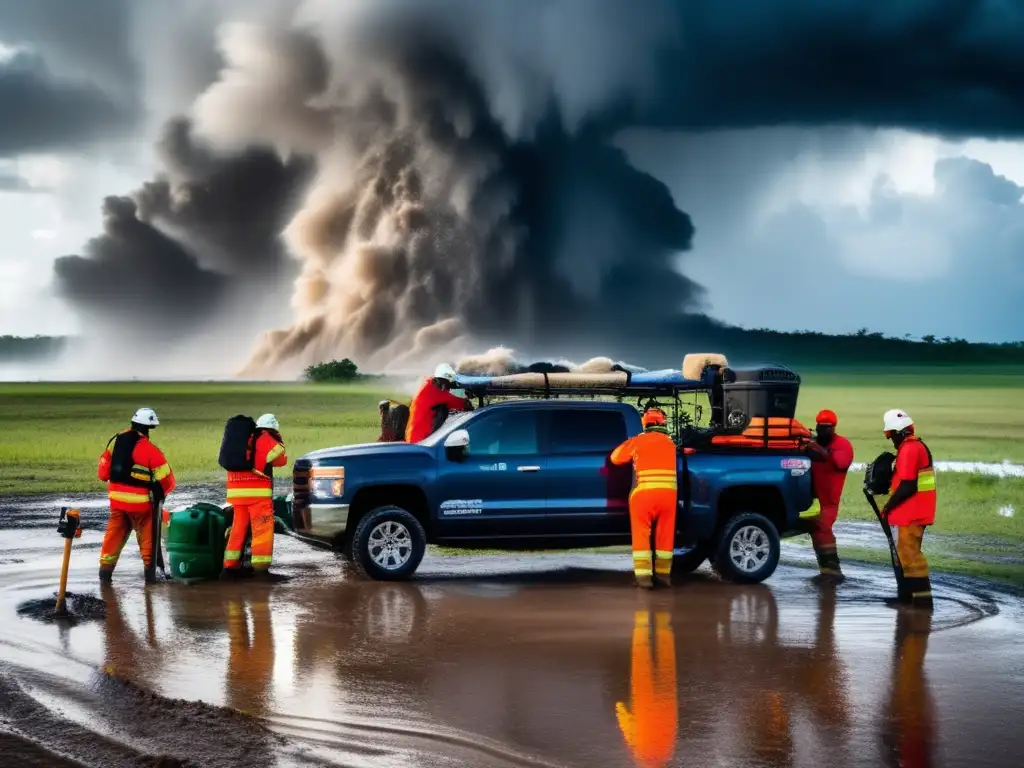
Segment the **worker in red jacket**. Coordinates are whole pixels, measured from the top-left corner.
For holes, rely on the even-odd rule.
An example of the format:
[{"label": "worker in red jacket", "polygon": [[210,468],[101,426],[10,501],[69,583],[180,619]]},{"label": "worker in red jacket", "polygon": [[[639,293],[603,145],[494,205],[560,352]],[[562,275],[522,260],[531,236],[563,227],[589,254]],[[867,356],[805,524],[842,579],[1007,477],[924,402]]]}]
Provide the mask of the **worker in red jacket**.
[{"label": "worker in red jacket", "polygon": [[449,364],[439,364],[436,369],[433,377],[426,379],[414,397],[410,406],[409,420],[406,428],[405,439],[407,443],[418,443],[434,432],[444,422],[444,418],[438,418],[439,414],[443,417],[451,410],[458,411],[471,410],[472,406],[467,399],[459,397],[451,393],[457,375]]},{"label": "worker in red jacket", "polygon": [[[625,441],[611,452],[610,461],[617,466],[633,462],[634,486],[629,497],[634,573],[638,587],[649,589],[654,586],[652,577],[665,586],[670,586],[674,542],[677,499],[677,448],[666,427],[666,416],[659,408],[649,408],[642,416],[643,432]],[[654,564],[652,562],[651,539],[652,525],[655,532]]]},{"label": "worker in red jacket", "polygon": [[809,444],[813,485],[820,507],[820,513],[811,532],[811,536],[819,567],[819,578],[834,580],[843,579],[833,527],[836,521],[845,480],[854,457],[852,444],[844,437],[836,433],[837,416],[833,411],[825,409],[819,412],[816,418],[816,440]]},{"label": "worker in red jacket", "polygon": [[928,609],[933,605],[928,564],[922,552],[923,535],[927,526],[934,523],[937,503],[935,475],[931,452],[922,440],[915,435],[913,420],[905,411],[895,409],[884,413],[883,428],[885,436],[892,441],[897,451],[889,500],[881,512],[890,525],[897,529],[897,552],[903,573],[903,580],[898,586],[898,602]]},{"label": "worker in red jacket", "polygon": [[227,499],[233,508],[233,519],[224,555],[222,579],[231,580],[241,575],[240,560],[246,534],[251,526],[251,563],[254,574],[260,576],[267,575],[272,562],[274,529],[273,495],[273,468],[286,466],[287,456],[276,416],[268,413],[257,419],[254,437],[254,469],[250,471],[234,471],[227,474]]},{"label": "worker in red jacket", "polygon": [[97,474],[100,480],[107,483],[110,513],[100,553],[99,577],[101,582],[110,582],[121,552],[131,532],[135,532],[144,564],[147,583],[154,580],[150,570],[155,552],[153,535],[155,505],[172,492],[176,484],[174,475],[163,453],[149,440],[149,431],[159,425],[158,417],[151,408],[140,408],[133,416],[129,428],[111,438],[99,460]]}]

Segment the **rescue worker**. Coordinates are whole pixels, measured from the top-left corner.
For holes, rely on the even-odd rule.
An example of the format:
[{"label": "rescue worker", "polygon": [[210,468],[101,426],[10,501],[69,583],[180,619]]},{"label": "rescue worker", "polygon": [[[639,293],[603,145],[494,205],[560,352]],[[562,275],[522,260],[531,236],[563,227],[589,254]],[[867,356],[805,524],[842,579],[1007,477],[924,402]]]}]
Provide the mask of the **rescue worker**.
[{"label": "rescue worker", "polygon": [[176,483],[174,475],[163,453],[149,440],[149,431],[160,424],[156,414],[151,408],[139,408],[132,417],[130,427],[111,438],[99,460],[97,475],[100,480],[107,483],[110,513],[100,553],[99,578],[101,582],[110,582],[121,552],[131,532],[135,532],[145,568],[145,578],[147,582],[155,581],[155,575],[150,571],[155,553],[153,533],[157,505],[174,490]]},{"label": "rescue worker", "polygon": [[437,418],[439,414],[446,417],[449,410],[460,411],[473,409],[468,399],[456,396],[451,391],[456,379],[456,372],[450,365],[442,363],[435,370],[433,377],[426,379],[412,400],[404,440],[409,443],[417,443],[425,439],[444,423],[444,418]]},{"label": "rescue worker", "polygon": [[225,551],[221,579],[230,580],[242,575],[240,561],[247,531],[251,528],[251,562],[253,574],[261,576],[268,576],[273,554],[274,520],[273,507],[273,468],[286,466],[287,460],[285,446],[280,434],[278,420],[274,414],[267,413],[258,418],[254,438],[254,469],[250,471],[227,472],[227,499],[233,508],[233,518]]},{"label": "rescue worker", "polygon": [[660,611],[655,613],[645,610],[635,612],[632,645],[629,706],[624,702],[617,702],[615,708],[619,728],[636,763],[641,768],[665,768],[671,764],[675,753],[678,728],[677,677],[675,639],[668,612]]},{"label": "rescue worker", "polygon": [[[654,587],[652,575],[663,585],[670,586],[674,540],[677,497],[677,448],[667,431],[665,413],[657,408],[649,408],[642,416],[643,432],[627,440],[614,449],[610,457],[611,463],[619,465],[633,462],[634,482],[629,498],[634,572],[637,586],[648,589]],[[652,570],[651,525],[655,527],[654,567]]]},{"label": "rescue worker", "polygon": [[882,511],[882,515],[897,531],[897,552],[903,573],[903,579],[898,585],[897,602],[930,609],[933,604],[927,560],[922,551],[922,541],[926,527],[934,523],[936,508],[936,485],[932,455],[925,443],[915,435],[913,420],[905,411],[896,409],[885,412],[883,419],[884,436],[892,441],[897,451],[889,499]]},{"label": "rescue worker", "polygon": [[836,434],[837,416],[833,411],[825,409],[818,413],[816,419],[816,440],[809,443],[808,447],[812,461],[811,470],[813,483],[820,507],[820,513],[811,532],[811,536],[819,567],[819,578],[842,581],[843,577],[833,527],[836,521],[843,489],[854,456],[852,444],[844,437]]}]

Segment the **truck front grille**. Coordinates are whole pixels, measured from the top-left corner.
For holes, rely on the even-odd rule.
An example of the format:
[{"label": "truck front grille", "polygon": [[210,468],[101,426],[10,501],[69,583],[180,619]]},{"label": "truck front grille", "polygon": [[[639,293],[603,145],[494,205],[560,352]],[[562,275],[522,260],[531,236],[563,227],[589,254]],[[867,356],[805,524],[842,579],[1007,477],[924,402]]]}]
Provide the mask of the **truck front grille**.
[{"label": "truck front grille", "polygon": [[303,532],[308,532],[311,526],[309,505],[310,491],[310,472],[308,468],[294,467],[293,472],[293,492],[292,507],[293,523],[296,531]]}]

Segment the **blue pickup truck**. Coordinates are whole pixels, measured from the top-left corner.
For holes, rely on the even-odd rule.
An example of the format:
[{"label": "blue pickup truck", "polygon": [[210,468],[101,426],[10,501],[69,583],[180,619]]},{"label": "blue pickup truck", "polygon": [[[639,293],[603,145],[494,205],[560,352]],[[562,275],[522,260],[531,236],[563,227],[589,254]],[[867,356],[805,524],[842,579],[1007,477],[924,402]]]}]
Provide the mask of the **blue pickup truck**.
[{"label": "blue pickup truck", "polygon": [[[642,431],[639,408],[654,401],[668,410],[678,443],[679,500],[673,572],[691,572],[707,559],[720,576],[733,582],[759,582],[771,576],[779,560],[781,538],[807,531],[806,511],[814,505],[809,459],[798,441],[755,439],[763,423],[792,420],[800,378],[779,367],[740,372],[714,367],[699,379],[687,380],[674,371],[638,375],[625,371],[577,382],[573,375],[489,378],[464,378],[458,382],[482,407],[451,417],[439,430],[418,444],[376,443],[317,450],[296,460],[293,469],[293,518],[296,535],[326,542],[339,550],[367,577],[383,580],[406,580],[417,570],[428,542],[449,547],[533,550],[584,548],[630,544],[628,496],[632,480],[632,468],[612,465],[608,456],[621,441]],[[708,424],[700,425],[684,410],[695,406],[682,397],[696,392],[707,395]],[[497,393],[510,398],[498,403],[485,399]],[[622,401],[638,394],[638,406]]]}]

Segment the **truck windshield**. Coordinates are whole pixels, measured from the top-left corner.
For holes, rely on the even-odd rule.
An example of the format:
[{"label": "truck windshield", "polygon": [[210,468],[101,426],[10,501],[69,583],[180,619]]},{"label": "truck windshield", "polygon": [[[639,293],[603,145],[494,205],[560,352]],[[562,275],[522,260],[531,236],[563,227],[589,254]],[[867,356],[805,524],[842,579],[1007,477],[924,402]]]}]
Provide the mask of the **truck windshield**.
[{"label": "truck windshield", "polygon": [[430,447],[434,446],[448,434],[469,418],[473,412],[461,412],[448,419],[443,426],[418,444]]}]

